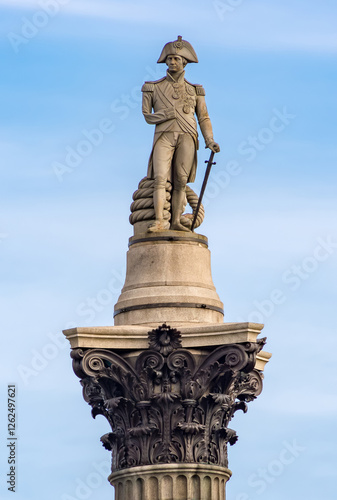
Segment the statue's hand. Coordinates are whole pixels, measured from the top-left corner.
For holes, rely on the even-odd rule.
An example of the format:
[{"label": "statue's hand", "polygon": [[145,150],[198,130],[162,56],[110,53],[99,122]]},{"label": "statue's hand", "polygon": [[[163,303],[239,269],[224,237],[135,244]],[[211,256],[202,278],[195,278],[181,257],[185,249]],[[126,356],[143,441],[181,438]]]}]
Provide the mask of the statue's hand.
[{"label": "statue's hand", "polygon": [[212,149],[210,150],[214,152],[215,153],[221,152],[220,151],[220,147],[218,143],[214,142],[209,142],[211,143],[207,144],[207,148]]},{"label": "statue's hand", "polygon": [[166,108],[165,111],[165,115],[167,119],[167,120],[176,118],[176,112],[174,107],[173,106],[169,108]]}]

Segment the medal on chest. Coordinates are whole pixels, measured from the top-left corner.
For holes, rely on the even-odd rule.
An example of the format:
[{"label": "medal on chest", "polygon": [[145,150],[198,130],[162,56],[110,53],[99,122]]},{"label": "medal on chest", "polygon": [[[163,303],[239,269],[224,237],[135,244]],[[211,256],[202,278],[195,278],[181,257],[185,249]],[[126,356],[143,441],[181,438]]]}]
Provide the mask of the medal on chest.
[{"label": "medal on chest", "polygon": [[190,86],[184,85],[186,84],[172,83],[173,89],[172,98],[176,100],[180,99],[183,105],[182,109],[185,114],[189,114],[190,112],[194,110],[195,104],[193,97],[195,94],[194,88]]}]

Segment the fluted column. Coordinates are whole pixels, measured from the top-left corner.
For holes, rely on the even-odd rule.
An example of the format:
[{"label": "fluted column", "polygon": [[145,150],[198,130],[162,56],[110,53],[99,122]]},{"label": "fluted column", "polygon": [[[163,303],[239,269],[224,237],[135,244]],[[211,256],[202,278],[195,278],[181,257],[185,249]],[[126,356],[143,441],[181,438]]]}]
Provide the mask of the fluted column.
[{"label": "fluted column", "polygon": [[114,472],[109,477],[110,483],[115,487],[116,495],[116,500],[212,500],[225,500],[226,496],[226,484],[231,475],[231,471],[226,468],[207,465],[179,464],[164,464],[162,465],[156,465],[137,467],[127,470]]}]

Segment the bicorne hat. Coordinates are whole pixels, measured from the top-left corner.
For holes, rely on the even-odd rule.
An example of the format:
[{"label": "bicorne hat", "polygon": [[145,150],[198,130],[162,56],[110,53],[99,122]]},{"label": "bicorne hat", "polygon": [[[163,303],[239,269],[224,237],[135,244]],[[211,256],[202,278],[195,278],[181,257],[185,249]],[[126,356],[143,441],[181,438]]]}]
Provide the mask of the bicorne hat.
[{"label": "bicorne hat", "polygon": [[177,40],[172,42],[168,42],[164,47],[158,60],[157,63],[165,63],[167,56],[172,55],[178,55],[185,58],[189,63],[198,63],[198,59],[196,54],[191,44],[187,41],[183,40],[181,36],[178,36]]}]

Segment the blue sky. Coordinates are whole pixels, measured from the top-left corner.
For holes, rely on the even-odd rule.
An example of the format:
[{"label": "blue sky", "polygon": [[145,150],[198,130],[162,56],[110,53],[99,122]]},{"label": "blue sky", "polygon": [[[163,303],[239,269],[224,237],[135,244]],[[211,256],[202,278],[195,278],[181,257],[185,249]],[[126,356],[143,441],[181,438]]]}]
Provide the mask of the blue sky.
[{"label": "blue sky", "polygon": [[[233,475],[226,490],[229,500],[335,499],[337,435],[335,431],[337,408],[335,359],[336,337],[335,312],[337,253],[336,207],[337,7],[335,1],[219,0],[117,2],[113,1],[55,0],[52,8],[47,0],[0,0],[1,93],[0,150],[2,170],[0,232],[3,357],[2,355],[0,428],[6,429],[6,384],[18,384],[18,467],[17,500],[111,499],[112,489],[105,479],[109,453],[102,448],[98,438],[109,430],[102,417],[93,420],[71,366],[68,346],[59,333],[69,326],[112,325],[112,309],[123,284],[128,237],[133,233],[128,218],[132,193],[145,173],[154,130],[144,122],[140,109],[142,81],[161,78],[166,67],[155,64],[163,45],[180,34],[194,45],[200,62],[186,67],[187,80],[204,85],[215,138],[221,147],[206,194],[206,218],[199,232],[209,237],[214,281],[225,309],[225,321],[262,321],[272,359],[266,368],[264,393],[251,404],[247,415],[237,415],[231,426],[239,433],[239,442],[228,451]],[[112,278],[116,284],[110,299],[98,311],[82,314],[90,298],[99,296]],[[201,146],[195,191],[200,189],[207,152]],[[7,449],[2,439],[0,453],[0,472],[7,473]],[[88,134],[97,140],[89,151],[80,148]],[[2,473],[1,498],[10,498]]]}]

